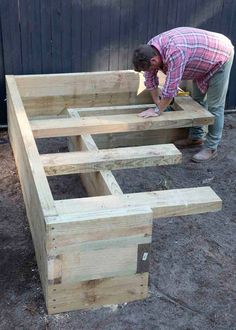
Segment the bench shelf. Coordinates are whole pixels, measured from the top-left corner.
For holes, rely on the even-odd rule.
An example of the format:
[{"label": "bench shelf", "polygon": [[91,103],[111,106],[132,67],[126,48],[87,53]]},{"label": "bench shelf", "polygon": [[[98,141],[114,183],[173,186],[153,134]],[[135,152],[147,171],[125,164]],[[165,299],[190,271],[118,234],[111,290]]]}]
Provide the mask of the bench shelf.
[{"label": "bench shelf", "polygon": [[[120,303],[146,298],[148,294],[148,270],[153,219],[217,211],[221,209],[221,200],[210,187],[194,188],[124,194],[111,171],[117,169],[177,164],[181,162],[181,152],[171,143],[176,139],[186,136],[186,129],[195,125],[213,124],[214,117],[188,96],[177,97],[173,106],[174,111],[165,113],[159,117],[144,119],[138,117],[137,113],[149,106],[153,106],[148,92],[144,88],[142,75],[131,71],[110,72],[15,76],[6,75],[7,87],[8,117],[9,135],[20,179],[47,308],[50,314],[66,311]],[[83,184],[89,197],[66,200],[54,200],[48,182],[47,176],[70,174],[80,174]],[[68,137],[68,153],[39,154],[35,139],[55,137]]]}]

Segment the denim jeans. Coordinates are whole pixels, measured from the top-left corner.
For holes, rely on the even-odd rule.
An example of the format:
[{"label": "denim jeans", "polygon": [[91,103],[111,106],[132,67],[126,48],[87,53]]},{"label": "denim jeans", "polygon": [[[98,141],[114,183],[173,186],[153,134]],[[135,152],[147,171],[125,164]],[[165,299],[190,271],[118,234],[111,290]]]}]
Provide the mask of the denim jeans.
[{"label": "denim jeans", "polygon": [[[214,124],[208,126],[208,132],[204,143],[207,148],[211,149],[216,150],[221,140],[224,122],[224,111],[225,103],[229,80],[230,72],[234,56],[234,50],[226,63],[215,73],[209,81],[209,86],[207,91],[204,95],[198,88],[197,86],[193,81],[193,90],[192,95],[193,99],[206,108],[209,112],[213,114],[215,118]],[[204,127],[192,127],[189,132],[189,136],[193,139],[202,139],[204,135]]]}]

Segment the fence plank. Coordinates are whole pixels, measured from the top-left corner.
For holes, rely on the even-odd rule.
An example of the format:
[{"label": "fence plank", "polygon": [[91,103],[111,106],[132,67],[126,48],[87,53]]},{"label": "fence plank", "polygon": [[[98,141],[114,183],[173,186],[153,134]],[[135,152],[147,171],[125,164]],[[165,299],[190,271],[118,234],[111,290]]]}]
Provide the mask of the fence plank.
[{"label": "fence plank", "polygon": [[[5,71],[8,74],[21,74],[23,70],[22,69],[21,42],[20,28],[19,21],[20,19],[18,9],[18,0],[12,0],[11,1],[5,0],[1,0],[0,3],[1,25],[1,36],[3,43],[3,51]],[[4,79],[4,77],[1,78]]]},{"label": "fence plank", "polygon": [[78,72],[82,71],[82,47],[81,43],[82,39],[81,34],[82,15],[81,0],[80,1],[76,0],[72,0],[72,22],[71,31],[72,37],[72,51],[71,55],[72,59],[72,72]]},{"label": "fence plank", "polygon": [[52,62],[51,41],[51,2],[46,0],[41,0],[41,6],[39,16],[40,14],[41,26],[41,31],[40,35],[41,39],[42,62],[42,73],[50,73],[52,70]]}]

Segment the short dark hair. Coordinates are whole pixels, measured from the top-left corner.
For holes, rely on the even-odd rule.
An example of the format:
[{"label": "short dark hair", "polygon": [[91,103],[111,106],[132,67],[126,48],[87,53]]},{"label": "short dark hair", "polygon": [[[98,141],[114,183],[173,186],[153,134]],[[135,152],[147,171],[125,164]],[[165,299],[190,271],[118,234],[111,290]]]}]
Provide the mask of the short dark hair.
[{"label": "short dark hair", "polygon": [[135,49],[133,53],[133,57],[132,61],[134,66],[134,70],[138,72],[142,71],[146,71],[150,68],[151,64],[151,60],[154,56],[158,55],[158,51],[150,45],[149,45],[143,44],[145,45],[140,45],[139,47]]}]

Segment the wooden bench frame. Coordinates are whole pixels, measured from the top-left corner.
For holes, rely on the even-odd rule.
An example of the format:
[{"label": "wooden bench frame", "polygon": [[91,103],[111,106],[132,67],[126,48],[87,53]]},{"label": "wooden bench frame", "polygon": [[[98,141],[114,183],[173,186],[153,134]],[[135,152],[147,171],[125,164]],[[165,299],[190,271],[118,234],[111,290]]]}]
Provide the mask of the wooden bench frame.
[{"label": "wooden bench frame", "polygon": [[[171,143],[176,138],[186,135],[186,127],[213,123],[213,117],[188,96],[176,98],[174,108],[184,111],[167,112],[158,118],[142,119],[135,114],[151,103],[150,95],[144,88],[142,75],[131,71],[46,75],[6,76],[7,90],[9,135],[20,179],[47,308],[49,313],[54,313],[142,299],[148,296],[148,267],[153,218],[194,214],[221,210],[221,199],[208,187],[124,194],[112,173],[111,169],[173,164],[181,162],[181,154]],[[54,200],[47,179],[46,175],[61,175],[70,173],[80,173],[83,184],[90,197],[67,200]],[[60,154],[40,155],[34,138],[50,137],[68,136],[70,153]]]}]

